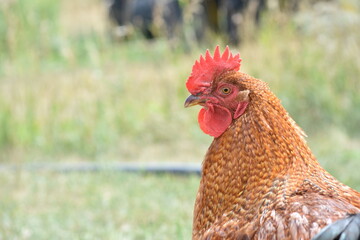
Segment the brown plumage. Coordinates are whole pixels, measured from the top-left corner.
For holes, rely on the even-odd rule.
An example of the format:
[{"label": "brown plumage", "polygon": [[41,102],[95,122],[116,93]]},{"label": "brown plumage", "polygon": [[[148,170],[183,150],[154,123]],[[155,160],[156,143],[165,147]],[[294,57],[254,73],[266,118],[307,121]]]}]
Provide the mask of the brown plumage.
[{"label": "brown plumage", "polygon": [[[240,58],[235,59],[229,53],[227,48],[221,57],[217,47],[212,58],[208,53],[205,59],[194,65],[192,74],[187,83],[188,90],[193,94],[185,101],[185,106],[202,105],[203,109],[199,114],[200,127],[207,133],[215,137],[207,153],[203,163],[202,176],[195,204],[193,226],[193,239],[310,239],[327,225],[350,214],[360,213],[360,193],[339,182],[321,167],[306,144],[303,132],[290,117],[277,98],[269,89],[266,83],[238,71],[240,64]],[[238,61],[237,66],[223,64],[230,61]]]}]

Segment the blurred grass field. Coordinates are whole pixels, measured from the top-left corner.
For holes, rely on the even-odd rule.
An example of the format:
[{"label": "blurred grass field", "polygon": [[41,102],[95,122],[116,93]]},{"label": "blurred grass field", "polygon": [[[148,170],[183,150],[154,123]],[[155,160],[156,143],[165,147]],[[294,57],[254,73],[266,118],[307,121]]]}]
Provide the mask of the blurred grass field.
[{"label": "blurred grass field", "polygon": [[[195,59],[208,48],[213,49],[216,44],[223,45],[220,38],[212,44],[192,47],[190,52],[184,53],[184,46],[172,47],[163,39],[153,42],[147,42],[138,37],[127,42],[119,42],[112,38],[104,4],[99,0],[79,1],[9,0],[0,2],[0,162],[20,164],[33,162],[112,161],[192,161],[201,162],[211,138],[203,134],[196,123],[198,109],[183,109],[183,103],[188,94],[184,85]],[[0,227],[0,239],[189,239],[191,228],[191,215],[198,179],[166,176],[152,176],[111,173],[73,174],[34,173],[25,171],[1,173],[0,180]],[[322,165],[344,183],[360,190],[360,78],[360,33],[357,27],[334,27],[329,31],[312,32],[300,29],[296,23],[279,14],[265,16],[266,20],[256,36],[244,41],[241,47],[232,49],[240,52],[243,59],[241,70],[267,82],[296,121],[307,133],[310,146]],[[359,15],[360,5],[350,1],[339,1],[339,6]]]},{"label": "blurred grass field", "polygon": [[198,177],[176,177],[168,175],[157,176],[149,175],[121,174],[112,172],[92,174],[77,173],[69,174],[17,172],[19,173],[1,173],[0,178],[1,186],[0,193],[2,197],[0,207],[0,239],[34,239],[38,240],[77,239],[157,239],[161,240],[170,239],[191,239],[191,220],[194,197],[198,181]]}]

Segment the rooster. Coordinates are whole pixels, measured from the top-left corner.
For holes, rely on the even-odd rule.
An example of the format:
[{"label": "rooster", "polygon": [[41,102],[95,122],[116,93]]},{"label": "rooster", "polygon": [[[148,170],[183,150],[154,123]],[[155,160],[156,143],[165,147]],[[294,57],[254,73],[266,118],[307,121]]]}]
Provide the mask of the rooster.
[{"label": "rooster", "polygon": [[[222,55],[217,45],[212,57],[209,51],[194,64],[191,74],[186,83],[186,87],[191,94],[185,101],[185,107],[197,105],[203,106],[198,115],[199,126],[203,132],[214,137],[202,164],[202,176],[195,204],[193,223],[193,239],[311,239],[317,234],[316,239],[358,239],[360,224],[360,193],[341,183],[321,167],[305,142],[305,134],[289,115],[278,99],[270,90],[266,83],[239,71],[241,60],[239,54],[233,55],[227,46]],[[319,233],[327,224],[329,226]]]}]

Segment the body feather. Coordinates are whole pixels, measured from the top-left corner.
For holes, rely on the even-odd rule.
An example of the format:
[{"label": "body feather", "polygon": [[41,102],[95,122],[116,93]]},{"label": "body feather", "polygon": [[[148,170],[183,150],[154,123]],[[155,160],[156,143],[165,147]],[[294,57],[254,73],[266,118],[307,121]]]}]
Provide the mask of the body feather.
[{"label": "body feather", "polygon": [[[202,169],[202,176],[195,204],[193,227],[193,239],[259,239],[263,240],[272,239],[300,239],[307,240],[313,238],[321,229],[339,219],[345,218],[350,214],[360,213],[360,193],[341,183],[321,167],[307,145],[305,139],[305,134],[282,106],[279,99],[270,91],[266,83],[241,72],[233,71],[228,71],[214,77],[210,85],[211,89],[206,90],[206,101],[197,100],[207,109],[207,104],[214,104],[215,109],[219,103],[222,108],[228,107],[230,113],[234,114],[232,106],[246,102],[246,110],[238,117],[233,119],[227,128],[219,136],[215,137],[204,159]],[[238,94],[238,98],[231,98],[229,104],[227,96],[217,94],[219,86],[230,86],[230,90]],[[218,99],[213,103],[211,93]],[[354,220],[353,228],[359,220]],[[317,238],[323,240],[327,238]]]}]

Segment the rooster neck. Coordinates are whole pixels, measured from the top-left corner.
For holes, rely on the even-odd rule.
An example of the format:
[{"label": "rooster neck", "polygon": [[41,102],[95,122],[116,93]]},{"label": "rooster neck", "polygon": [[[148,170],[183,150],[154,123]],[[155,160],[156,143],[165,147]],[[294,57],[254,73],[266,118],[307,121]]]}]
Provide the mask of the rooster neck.
[{"label": "rooster neck", "polygon": [[310,173],[315,171],[319,166],[305,142],[303,132],[288,115],[285,109],[281,106],[280,101],[270,92],[266,92],[266,99],[260,96],[253,98],[246,111],[243,115],[231,124],[224,134],[214,140],[210,147],[203,163],[203,174],[197,199],[194,217],[194,223],[195,229],[207,229],[202,224],[210,224],[227,212],[245,212],[241,217],[250,219],[258,212],[262,200],[271,192],[278,194],[283,187],[276,185],[279,179],[283,179],[290,175],[297,178],[300,183],[306,176],[295,176],[299,173]]},{"label": "rooster neck", "polygon": [[[225,133],[220,137],[215,139],[209,149],[204,162],[203,170],[205,174],[212,169],[217,170],[213,174],[233,176],[230,181],[238,180],[241,185],[247,185],[262,180],[273,182],[274,178],[285,176],[289,171],[294,172],[300,170],[316,168],[319,166],[311,151],[308,147],[304,138],[305,134],[290,117],[277,98],[269,91],[267,91],[264,98],[259,92],[259,96],[253,97],[252,101],[244,115],[232,123]],[[227,180],[224,177],[222,181]]]}]

